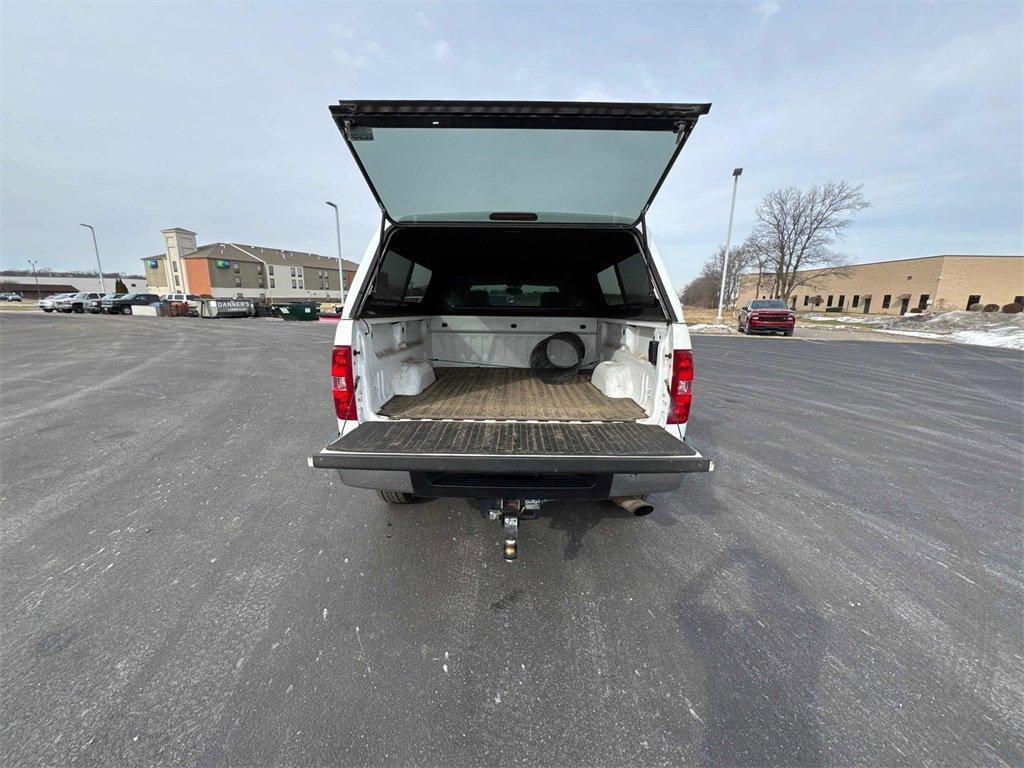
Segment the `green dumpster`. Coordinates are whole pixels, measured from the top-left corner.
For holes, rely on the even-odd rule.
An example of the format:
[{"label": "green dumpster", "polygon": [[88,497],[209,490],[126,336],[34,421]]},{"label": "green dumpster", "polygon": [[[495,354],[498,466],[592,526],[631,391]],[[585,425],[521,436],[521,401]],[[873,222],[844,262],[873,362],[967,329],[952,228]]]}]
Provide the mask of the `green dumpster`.
[{"label": "green dumpster", "polygon": [[296,302],[292,303],[278,305],[277,310],[282,319],[294,321],[315,321],[319,319],[319,304],[315,302]]}]

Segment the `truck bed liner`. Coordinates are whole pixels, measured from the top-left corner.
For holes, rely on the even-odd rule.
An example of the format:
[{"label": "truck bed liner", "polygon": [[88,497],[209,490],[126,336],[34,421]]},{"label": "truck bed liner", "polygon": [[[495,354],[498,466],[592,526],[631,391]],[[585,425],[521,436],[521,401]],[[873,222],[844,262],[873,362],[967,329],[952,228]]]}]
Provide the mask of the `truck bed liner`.
[{"label": "truck bed liner", "polygon": [[634,421],[645,417],[645,411],[630,398],[609,398],[591,383],[589,374],[580,374],[564,384],[548,384],[541,381],[528,369],[502,368],[451,368],[435,368],[436,381],[419,394],[410,396],[401,395],[393,397],[381,407],[380,414],[393,418],[434,419],[460,419],[539,420],[611,422]]},{"label": "truck bed liner", "polygon": [[659,426],[632,423],[586,424],[376,421],[364,423],[349,433],[338,438],[310,460],[312,467],[343,469],[381,469],[419,471],[462,471],[508,473],[532,472],[551,473],[567,472],[616,473],[702,472],[710,470],[710,461]]}]

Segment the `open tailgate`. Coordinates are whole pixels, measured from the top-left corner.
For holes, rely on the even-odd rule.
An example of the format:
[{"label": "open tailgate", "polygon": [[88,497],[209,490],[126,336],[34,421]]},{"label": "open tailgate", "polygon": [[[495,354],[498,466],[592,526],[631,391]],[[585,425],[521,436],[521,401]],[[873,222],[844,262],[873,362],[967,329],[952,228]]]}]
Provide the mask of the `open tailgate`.
[{"label": "open tailgate", "polygon": [[442,472],[463,471],[515,474],[576,472],[597,473],[674,473],[711,471],[712,462],[659,426],[632,423],[570,424],[510,422],[498,423],[446,421],[375,421],[362,424],[347,434],[338,438],[309,460],[311,467],[329,469],[362,469]]}]

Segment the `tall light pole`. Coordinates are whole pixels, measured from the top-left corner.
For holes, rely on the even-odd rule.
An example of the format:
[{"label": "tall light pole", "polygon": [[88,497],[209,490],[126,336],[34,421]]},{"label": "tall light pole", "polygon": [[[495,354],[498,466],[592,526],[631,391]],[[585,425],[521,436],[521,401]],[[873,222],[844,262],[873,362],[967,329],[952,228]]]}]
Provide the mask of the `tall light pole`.
[{"label": "tall light pole", "polygon": [[342,254],[340,234],[340,216],[338,207],[334,202],[326,201],[327,205],[334,209],[336,224],[337,248],[339,267],[339,285],[341,292],[341,301],[343,304],[345,299],[344,286],[344,274]]},{"label": "tall light pole", "polygon": [[28,259],[28,263],[30,264],[35,282],[36,289],[37,293],[37,305],[41,298],[41,294],[39,286],[38,279],[36,271],[36,265],[38,262],[38,260],[34,260]]},{"label": "tall light pole", "polygon": [[729,217],[725,247],[720,293],[717,317],[717,322],[721,323],[722,319],[722,310],[724,299],[725,286],[728,273],[728,262],[731,245],[731,237],[737,190],[739,177],[742,173],[743,168],[735,168],[733,172],[734,183]]},{"label": "tall light pole", "polygon": [[80,223],[80,226],[90,229],[92,236],[97,263],[99,271],[99,276],[101,293],[106,293],[102,267],[100,261],[97,242],[94,227],[88,224]]}]

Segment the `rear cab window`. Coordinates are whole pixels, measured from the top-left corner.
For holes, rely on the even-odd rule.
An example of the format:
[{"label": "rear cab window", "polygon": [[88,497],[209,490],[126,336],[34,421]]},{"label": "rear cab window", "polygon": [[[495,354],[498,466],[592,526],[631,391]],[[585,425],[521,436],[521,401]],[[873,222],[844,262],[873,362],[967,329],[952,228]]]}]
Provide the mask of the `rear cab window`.
[{"label": "rear cab window", "polygon": [[584,306],[583,298],[569,286],[549,283],[537,284],[514,282],[479,282],[470,280],[454,286],[445,293],[444,302],[446,308],[493,308],[558,309],[564,310],[580,308]]}]

